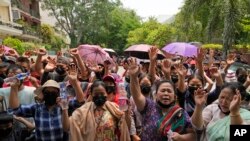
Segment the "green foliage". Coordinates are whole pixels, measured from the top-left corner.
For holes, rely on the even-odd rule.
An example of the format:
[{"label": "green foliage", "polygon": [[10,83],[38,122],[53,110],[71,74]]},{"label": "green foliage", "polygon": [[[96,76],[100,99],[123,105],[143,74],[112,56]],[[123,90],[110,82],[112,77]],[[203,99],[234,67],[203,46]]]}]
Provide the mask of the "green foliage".
[{"label": "green foliage", "polygon": [[64,42],[63,38],[60,37],[56,35],[55,31],[50,25],[45,24],[41,25],[41,31],[43,42],[43,43],[51,45],[50,46],[46,48],[51,49],[52,49],[56,51],[57,51],[66,46],[65,42]]},{"label": "green foliage", "polygon": [[[101,29],[106,29],[101,27],[103,26],[107,26],[109,24],[110,18],[109,14],[114,8],[114,7],[119,5],[120,4],[118,0],[108,1],[110,0],[105,0],[99,1],[97,0],[93,1],[71,0],[64,1],[60,0],[43,0],[43,3],[42,8],[45,9],[50,10],[52,15],[56,18],[58,27],[59,27],[66,32],[69,36],[71,40],[71,47],[75,47],[81,42],[88,41],[89,44],[92,40],[94,42],[99,41],[95,39],[102,39],[103,35],[102,32],[106,33],[106,30],[98,30]],[[105,38],[104,41],[102,42],[105,42]]]},{"label": "green foliage", "polygon": [[129,35],[127,40],[128,42],[127,47],[132,45],[135,44],[146,44],[155,45],[159,47],[162,47],[168,43],[172,41],[175,34],[175,29],[169,25],[165,24],[158,23],[156,20],[152,18],[147,21],[148,22],[143,23],[141,27],[129,32]]},{"label": "green foliage", "polygon": [[203,47],[201,48],[208,49],[215,49],[222,50],[223,48],[224,47],[220,44],[205,44],[201,46]]},{"label": "green foliage", "polygon": [[[204,44],[203,43],[202,48],[206,49],[210,49],[221,50],[223,49],[223,45],[221,44]],[[232,49],[245,49],[250,50],[250,44],[240,44],[232,46],[231,50]]]},{"label": "green foliage", "polygon": [[223,44],[223,48],[227,50],[231,48],[235,44],[245,44],[249,43],[249,31],[248,24],[246,24],[250,14],[250,0],[185,0],[184,5],[181,9],[181,11],[177,14],[175,22],[173,25],[177,30],[177,41],[188,41],[193,40],[205,43],[218,43]]},{"label": "green foliage", "polygon": [[14,49],[20,54],[22,54],[25,50],[22,46],[22,41],[21,41],[18,39],[10,37],[8,37],[3,40],[3,44],[9,47]]},{"label": "green foliage", "polygon": [[107,40],[107,42],[106,46],[115,50],[119,53],[122,53],[124,48],[126,45],[129,32],[141,26],[140,19],[136,14],[134,11],[125,9],[123,8],[118,7],[111,12],[111,17],[110,24],[107,28],[109,34],[106,36]]},{"label": "green foliage", "polygon": [[30,51],[28,50],[32,51],[37,50],[35,49],[39,48],[40,45],[36,44],[32,42],[22,42],[22,46],[21,44],[22,48],[24,48],[25,51]]}]

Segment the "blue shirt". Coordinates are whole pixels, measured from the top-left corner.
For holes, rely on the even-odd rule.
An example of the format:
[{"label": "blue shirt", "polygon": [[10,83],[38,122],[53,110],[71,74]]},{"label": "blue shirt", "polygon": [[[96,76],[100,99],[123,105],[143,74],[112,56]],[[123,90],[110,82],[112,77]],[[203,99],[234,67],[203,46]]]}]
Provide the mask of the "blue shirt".
[{"label": "blue shirt", "polygon": [[61,108],[58,106],[54,107],[50,112],[45,105],[46,104],[31,104],[29,105],[21,105],[19,108],[15,109],[14,110],[14,114],[18,116],[27,117],[33,117],[35,121],[36,129],[35,135],[36,137],[36,141],[62,141],[63,139],[63,130],[61,116]]}]

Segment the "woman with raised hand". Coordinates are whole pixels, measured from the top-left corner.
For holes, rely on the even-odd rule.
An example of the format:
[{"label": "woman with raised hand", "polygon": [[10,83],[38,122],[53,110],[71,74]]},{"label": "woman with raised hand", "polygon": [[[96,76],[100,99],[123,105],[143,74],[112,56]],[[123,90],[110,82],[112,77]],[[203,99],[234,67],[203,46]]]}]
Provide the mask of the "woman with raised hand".
[{"label": "woman with raised hand", "polygon": [[130,137],[128,127],[126,123],[125,116],[124,112],[120,111],[118,105],[112,102],[107,101],[107,96],[106,85],[101,81],[95,81],[91,87],[91,95],[94,99],[90,102],[88,102],[79,108],[75,110],[69,119],[67,111],[67,106],[65,107],[61,104],[63,111],[62,119],[64,131],[70,131],[70,141],[103,141],[107,140],[112,141],[130,141]]},{"label": "woman with raised hand", "polygon": [[135,104],[140,112],[142,116],[142,122],[143,124],[141,138],[142,141],[158,141],[171,139],[175,141],[188,140],[194,140],[195,138],[194,133],[191,127],[190,118],[186,112],[176,104],[176,99],[175,90],[171,82],[167,81],[163,81],[159,82],[156,86],[156,103],[155,101],[145,97],[142,93],[140,87],[138,76],[140,72],[140,70],[136,62],[135,58],[130,58],[129,62],[130,86],[131,93],[133,97]]},{"label": "woman with raised hand", "polygon": [[229,131],[230,127],[230,125],[250,124],[250,112],[245,109],[240,108],[241,101],[242,97],[240,92],[237,88],[237,83],[228,83],[230,84],[226,84],[222,87],[222,91],[220,92],[218,100],[204,108],[205,104],[206,104],[208,95],[203,89],[199,89],[195,91],[194,98],[196,104],[194,112],[191,118],[193,127],[194,127],[197,133],[198,140],[205,141],[225,140],[229,140],[230,135]]},{"label": "woman with raised hand", "polygon": [[[204,56],[203,51],[199,51],[197,56],[199,56],[196,59],[198,63],[198,75],[193,75],[189,77],[187,81],[187,86],[185,83],[185,79],[186,75],[185,70],[182,65],[176,65],[175,67],[178,73],[178,80],[177,93],[179,105],[183,108],[188,112],[189,116],[192,116],[195,106],[194,96],[194,92],[199,88],[203,88],[205,87],[204,78],[204,73],[201,60],[203,60]],[[215,101],[218,97],[221,90],[221,86],[223,85],[223,80],[219,71],[217,67],[211,67],[210,70],[211,75],[216,81],[216,87],[213,91],[208,94],[207,103],[208,104],[210,104]]]}]

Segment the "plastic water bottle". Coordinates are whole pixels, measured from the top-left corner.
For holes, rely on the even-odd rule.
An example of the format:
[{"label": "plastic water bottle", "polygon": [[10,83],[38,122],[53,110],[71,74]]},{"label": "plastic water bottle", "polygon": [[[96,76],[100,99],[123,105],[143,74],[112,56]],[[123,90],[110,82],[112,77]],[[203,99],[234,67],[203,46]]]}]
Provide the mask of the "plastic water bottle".
[{"label": "plastic water bottle", "polygon": [[62,109],[67,109],[68,107],[68,102],[66,88],[66,84],[67,83],[63,82],[61,83],[60,84],[60,94],[62,105]]},{"label": "plastic water bottle", "polygon": [[129,106],[128,105],[129,101],[127,95],[127,93],[125,89],[124,83],[119,83],[118,86],[119,99],[118,100],[119,109],[122,111],[127,111]]},{"label": "plastic water bottle", "polygon": [[15,76],[18,80],[24,80],[25,79],[30,75],[28,71],[27,73],[20,73]]},{"label": "plastic water bottle", "polygon": [[9,83],[16,83],[18,79],[19,81],[22,80],[26,79],[29,75],[29,73],[20,73],[12,77],[9,77],[5,79],[4,78],[4,82],[8,84]]},{"label": "plastic water bottle", "polygon": [[13,77],[9,77],[4,79],[4,83],[8,84],[11,83],[16,83],[17,82],[17,78],[14,76]]}]

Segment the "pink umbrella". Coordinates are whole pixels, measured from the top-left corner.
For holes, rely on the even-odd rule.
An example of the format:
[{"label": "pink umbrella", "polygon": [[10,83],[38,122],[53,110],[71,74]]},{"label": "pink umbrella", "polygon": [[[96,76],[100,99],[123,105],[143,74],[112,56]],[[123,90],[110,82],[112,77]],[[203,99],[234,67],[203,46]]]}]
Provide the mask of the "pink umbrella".
[{"label": "pink umbrella", "polygon": [[[141,59],[149,59],[148,53],[149,49],[153,46],[151,45],[143,44],[139,44],[137,45],[133,45],[128,48],[124,51],[125,53],[126,54],[130,56],[131,56]],[[162,53],[159,49],[157,58],[160,59],[164,59],[165,57],[163,53]]]},{"label": "pink umbrella", "polygon": [[6,55],[9,51],[10,50],[14,50],[15,53],[18,54],[16,50],[14,49],[3,45],[5,52]]},{"label": "pink umbrella", "polygon": [[112,59],[110,58],[108,53],[103,50],[100,46],[96,45],[91,45],[86,44],[78,46],[78,50],[81,57],[83,59],[87,61],[93,62],[93,61],[98,64],[102,64],[105,63],[103,62],[107,60],[112,64],[110,65],[114,65],[114,63]]}]

